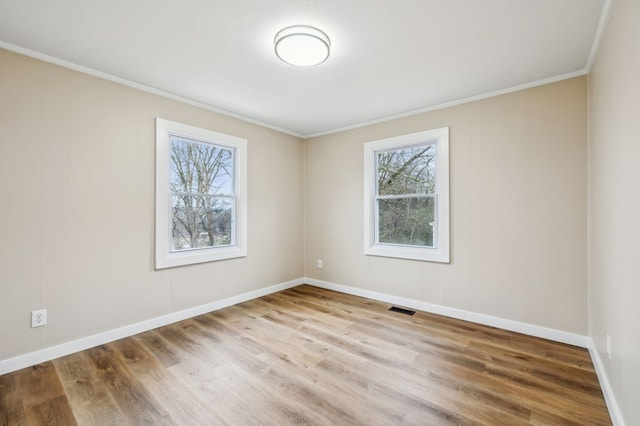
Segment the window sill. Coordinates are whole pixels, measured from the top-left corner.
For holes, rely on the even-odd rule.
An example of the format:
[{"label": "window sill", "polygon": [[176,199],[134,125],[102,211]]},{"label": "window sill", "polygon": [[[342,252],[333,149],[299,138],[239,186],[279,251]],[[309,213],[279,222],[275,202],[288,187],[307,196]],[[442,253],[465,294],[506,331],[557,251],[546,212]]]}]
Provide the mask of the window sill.
[{"label": "window sill", "polygon": [[387,257],[396,258],[443,263],[450,263],[449,253],[438,249],[434,249],[408,246],[384,245],[380,244],[370,247],[366,247],[364,251],[364,255]]},{"label": "window sill", "polygon": [[224,247],[212,249],[191,250],[187,251],[167,253],[166,255],[156,258],[156,269],[161,269],[193,264],[209,262],[236,258],[247,257],[247,250],[234,246],[232,247]]}]

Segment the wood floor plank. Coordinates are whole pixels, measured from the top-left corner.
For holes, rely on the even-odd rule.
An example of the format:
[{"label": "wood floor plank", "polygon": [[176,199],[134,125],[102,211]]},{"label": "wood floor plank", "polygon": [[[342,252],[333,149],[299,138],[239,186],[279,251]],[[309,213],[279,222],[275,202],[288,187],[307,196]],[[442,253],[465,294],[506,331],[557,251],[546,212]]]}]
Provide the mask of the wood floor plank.
[{"label": "wood floor plank", "polygon": [[48,399],[43,402],[32,407],[33,414],[30,423],[35,424],[57,425],[64,426],[72,426],[77,424],[75,417],[72,412],[71,407],[65,394],[51,399]]},{"label": "wood floor plank", "polygon": [[63,419],[69,421],[69,424],[74,425],[76,420],[70,410],[66,395],[54,366],[51,362],[47,362],[26,368],[20,376],[18,384],[19,388],[29,388],[30,392],[21,395],[22,404],[24,408],[27,424],[58,424],[58,419]]},{"label": "wood floor plank", "polygon": [[125,416],[134,424],[174,424],[167,418],[167,414],[151,393],[145,388],[123,363],[118,354],[108,345],[102,345],[83,351],[91,366],[95,369],[96,375],[100,380],[100,382],[107,390]]},{"label": "wood floor plank", "polygon": [[0,425],[63,424],[100,425],[174,424],[179,425],[288,425],[611,425],[610,419],[589,354],[585,349],[418,311],[412,317],[388,310],[389,304],[309,286],[302,285],[97,347],[0,377]]},{"label": "wood floor plank", "polygon": [[10,373],[0,376],[0,426],[19,425],[26,425],[27,420],[22,402],[23,387],[19,385],[21,375],[25,374],[24,370]]},{"label": "wood floor plank", "polygon": [[129,423],[126,418],[97,375],[95,371],[86,358],[84,353],[80,352],[56,359],[53,363],[60,378],[63,387],[79,424],[100,425],[120,425]]},{"label": "wood floor plank", "polygon": [[197,424],[206,424],[210,422],[223,420],[216,417],[214,410],[210,410],[208,402],[189,389],[168,370],[162,366],[158,360],[134,339],[123,339],[110,344],[114,351],[119,354],[123,363],[137,380],[158,402],[177,423],[181,423],[181,419],[187,419]]}]

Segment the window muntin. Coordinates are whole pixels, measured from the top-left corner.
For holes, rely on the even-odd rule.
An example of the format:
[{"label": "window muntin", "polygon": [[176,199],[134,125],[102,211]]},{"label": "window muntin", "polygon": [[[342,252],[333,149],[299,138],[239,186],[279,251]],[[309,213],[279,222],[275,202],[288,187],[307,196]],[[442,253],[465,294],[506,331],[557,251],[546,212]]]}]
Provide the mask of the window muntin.
[{"label": "window muntin", "polygon": [[247,140],[158,118],[156,122],[156,269],[246,256],[246,233],[247,207],[246,174],[247,170],[246,159]]},{"label": "window muntin", "polygon": [[396,137],[366,143],[364,147],[365,159],[365,227],[364,231],[365,241],[364,248],[365,254],[440,262],[449,262],[449,186],[448,155],[448,127]]}]

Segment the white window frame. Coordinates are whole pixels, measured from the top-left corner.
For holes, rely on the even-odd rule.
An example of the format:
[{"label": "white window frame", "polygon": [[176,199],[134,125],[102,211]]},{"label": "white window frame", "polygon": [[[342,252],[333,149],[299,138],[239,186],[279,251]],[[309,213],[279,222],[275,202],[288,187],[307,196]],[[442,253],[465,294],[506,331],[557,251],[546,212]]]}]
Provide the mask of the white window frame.
[{"label": "white window frame", "polygon": [[[240,138],[156,117],[156,176],[155,235],[156,250],[155,255],[155,269],[160,269],[192,264],[242,257],[247,256],[247,140]],[[171,145],[170,136],[174,135],[234,150],[234,170],[236,203],[232,221],[234,240],[230,245],[203,248],[180,251],[171,251],[172,243],[171,231],[170,160]]]},{"label": "white window frame", "polygon": [[[450,262],[450,252],[449,183],[449,127],[435,129],[368,142],[364,144],[364,254],[369,255],[446,263]],[[381,243],[377,242],[378,226],[377,201],[377,153],[382,151],[395,150],[429,143],[435,144],[436,150],[436,203],[434,237],[434,247],[427,247]]]}]

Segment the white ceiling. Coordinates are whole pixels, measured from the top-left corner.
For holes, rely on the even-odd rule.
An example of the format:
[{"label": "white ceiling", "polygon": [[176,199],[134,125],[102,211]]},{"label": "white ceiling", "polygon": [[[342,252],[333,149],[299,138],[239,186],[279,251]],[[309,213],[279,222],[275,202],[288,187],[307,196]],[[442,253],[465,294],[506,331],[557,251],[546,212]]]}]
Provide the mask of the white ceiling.
[{"label": "white ceiling", "polygon": [[[599,22],[606,13],[604,0],[179,0],[0,0],[0,46],[71,66],[76,65],[172,94],[300,136],[316,135],[479,96],[586,73],[592,52],[597,43]],[[325,31],[332,40],[332,53],[325,63],[315,67],[297,68],[280,62],[273,52],[273,39],[278,29],[295,24],[313,25]]]}]

